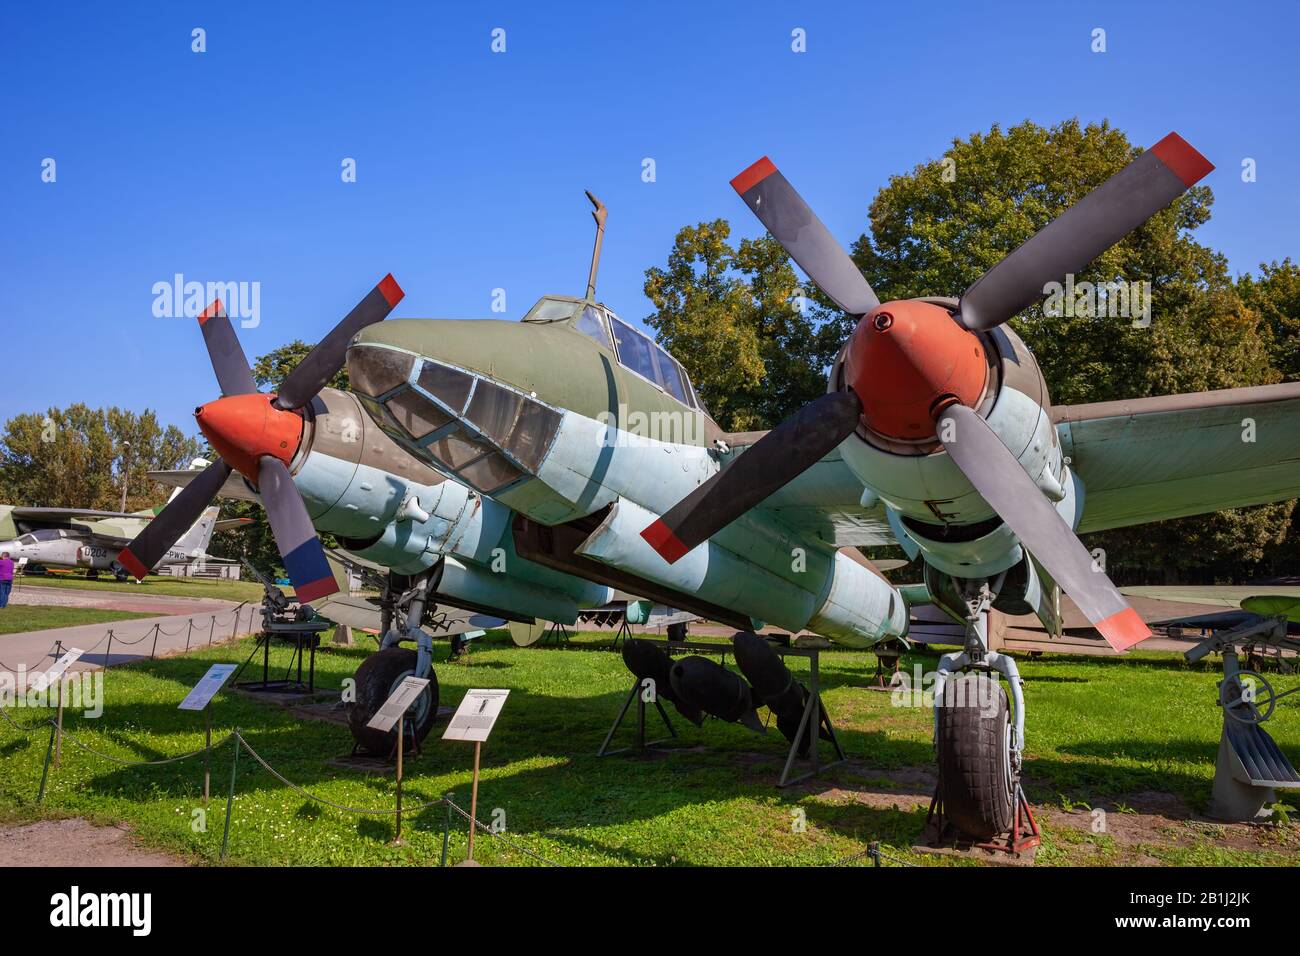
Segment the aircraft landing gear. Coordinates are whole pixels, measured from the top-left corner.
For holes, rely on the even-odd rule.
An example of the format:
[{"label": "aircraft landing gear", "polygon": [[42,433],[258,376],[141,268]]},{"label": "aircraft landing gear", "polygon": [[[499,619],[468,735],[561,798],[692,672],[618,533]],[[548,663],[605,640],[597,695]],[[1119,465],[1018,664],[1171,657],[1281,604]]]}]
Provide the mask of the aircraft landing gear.
[{"label": "aircraft landing gear", "polygon": [[927,821],[932,843],[964,838],[983,847],[1018,853],[1039,844],[1039,832],[1020,785],[1025,711],[1021,680],[1014,659],[987,649],[987,618],[995,592],[985,581],[965,592],[967,638],[965,650],[941,657],[934,687],[934,736],[939,776]]},{"label": "aircraft landing gear", "polygon": [[[413,729],[416,744],[421,743],[433,726],[439,708],[439,689],[436,675],[432,669],[432,639],[419,625],[443,567],[439,564],[413,581],[412,587],[397,595],[391,579],[385,584],[381,607],[381,619],[386,626],[380,648],[362,663],[355,674],[355,700],[348,705],[348,724],[358,748],[376,756],[387,757],[395,751],[397,731],[381,732],[368,727],[368,722],[400,682],[407,676],[425,677],[431,682],[407,711],[408,720],[399,723]],[[403,641],[415,641],[416,649],[400,647]]]}]

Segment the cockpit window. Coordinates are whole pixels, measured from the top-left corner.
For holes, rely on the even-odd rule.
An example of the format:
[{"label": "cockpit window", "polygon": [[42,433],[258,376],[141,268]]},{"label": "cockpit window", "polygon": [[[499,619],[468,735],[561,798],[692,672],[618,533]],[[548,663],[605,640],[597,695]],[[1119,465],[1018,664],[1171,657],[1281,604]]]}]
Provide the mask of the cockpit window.
[{"label": "cockpit window", "polygon": [[657,355],[662,381],[662,385],[667,392],[684,404],[690,405],[684,377],[676,362],[661,349],[656,348]]},{"label": "cockpit window", "polygon": [[605,322],[604,314],[599,309],[587,305],[575,322],[574,327],[580,332],[608,349],[613,350],[613,346]]},{"label": "cockpit window", "polygon": [[660,384],[654,356],[654,348],[650,340],[611,314],[610,318],[614,336],[618,346],[618,353],[621,364],[629,368],[651,381]]},{"label": "cockpit window", "polygon": [[18,538],[19,543],[23,545],[32,545],[37,543],[37,537],[33,534],[25,534]]},{"label": "cockpit window", "polygon": [[580,301],[551,297],[544,297],[537,302],[522,319],[522,321],[548,322],[559,321],[569,318],[575,314],[581,305]]}]

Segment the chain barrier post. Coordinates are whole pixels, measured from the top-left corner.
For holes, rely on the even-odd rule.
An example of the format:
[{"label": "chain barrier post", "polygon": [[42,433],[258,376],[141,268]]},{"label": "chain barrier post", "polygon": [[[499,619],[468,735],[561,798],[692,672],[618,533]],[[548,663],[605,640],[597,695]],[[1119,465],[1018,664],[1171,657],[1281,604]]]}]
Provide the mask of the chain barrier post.
[{"label": "chain barrier post", "polygon": [[154,637],[151,652],[150,659],[153,660],[156,658],[156,650],[160,628],[160,623],[156,623],[154,627]]},{"label": "chain barrier post", "polygon": [[215,614],[211,616],[210,623],[210,631],[208,644],[209,648],[212,645],[215,627]]},{"label": "chain barrier post", "polygon": [[104,666],[105,672],[110,665],[112,640],[113,640],[114,633],[112,627],[108,631],[108,644],[105,655]]},{"label": "chain barrier post", "polygon": [[47,751],[36,803],[39,804],[43,803],[53,750],[55,738],[58,733],[57,725],[51,720],[51,732],[49,741],[47,745]]},{"label": "chain barrier post", "polygon": [[234,754],[232,758],[231,774],[220,855],[221,861],[226,858],[232,811],[235,792],[238,754],[243,743],[238,726],[233,730],[234,744]]},{"label": "chain barrier post", "polygon": [[189,652],[192,633],[193,621],[192,617],[187,619],[187,627],[186,652]]}]

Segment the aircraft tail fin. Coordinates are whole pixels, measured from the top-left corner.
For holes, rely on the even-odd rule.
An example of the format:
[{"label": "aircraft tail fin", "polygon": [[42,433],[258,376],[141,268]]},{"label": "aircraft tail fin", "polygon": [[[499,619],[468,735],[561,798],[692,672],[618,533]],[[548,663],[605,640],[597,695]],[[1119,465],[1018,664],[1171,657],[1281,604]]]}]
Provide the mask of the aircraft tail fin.
[{"label": "aircraft tail fin", "polygon": [[211,540],[219,512],[219,508],[214,505],[207,508],[203,511],[199,518],[181,538],[174,544],[174,549],[182,551],[189,557],[196,558],[203,556]]}]

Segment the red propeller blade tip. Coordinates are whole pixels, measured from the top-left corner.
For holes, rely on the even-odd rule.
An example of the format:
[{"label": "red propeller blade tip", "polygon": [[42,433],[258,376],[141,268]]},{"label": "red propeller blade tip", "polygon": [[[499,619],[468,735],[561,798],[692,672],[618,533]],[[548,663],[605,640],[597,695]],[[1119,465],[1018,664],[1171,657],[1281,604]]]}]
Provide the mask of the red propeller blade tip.
[{"label": "red propeller blade tip", "polygon": [[395,307],[398,302],[404,297],[404,293],[390,272],[380,283],[378,288],[390,307]]},{"label": "red propeller blade tip", "polygon": [[729,182],[737,193],[742,196],[759,183],[778,170],[768,157],[764,156],[750,166]]},{"label": "red propeller blade tip", "polygon": [[688,548],[677,537],[660,518],[641,532],[641,536],[649,543],[654,550],[670,564],[675,562],[688,552]]},{"label": "red propeller blade tip", "polygon": [[295,596],[300,603],[306,603],[336,592],[340,589],[332,575],[305,584],[301,586],[294,586]]},{"label": "red propeller blade tip", "polygon": [[1152,152],[1189,188],[1205,176],[1215,168],[1207,159],[1175,132],[1172,132],[1151,148]]},{"label": "red propeller blade tip", "polygon": [[201,326],[209,319],[224,314],[224,306],[219,298],[211,303],[198,317],[198,321]]},{"label": "red propeller blade tip", "polygon": [[1116,651],[1122,652],[1151,637],[1152,632],[1135,610],[1129,607],[1096,623],[1096,628]]},{"label": "red propeller blade tip", "polygon": [[120,552],[117,558],[117,562],[126,570],[139,580],[141,580],[147,575],[148,571],[129,549]]}]

